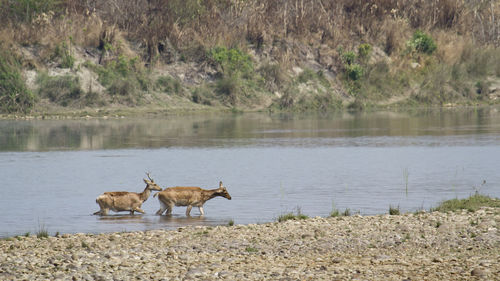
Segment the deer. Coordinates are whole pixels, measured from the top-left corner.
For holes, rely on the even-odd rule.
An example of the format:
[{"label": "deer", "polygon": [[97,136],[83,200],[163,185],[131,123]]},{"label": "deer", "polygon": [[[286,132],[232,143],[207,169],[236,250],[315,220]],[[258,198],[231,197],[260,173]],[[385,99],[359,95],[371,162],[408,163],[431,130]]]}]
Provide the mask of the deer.
[{"label": "deer", "polygon": [[93,214],[98,215],[104,216],[108,214],[109,210],[116,212],[127,211],[132,215],[136,212],[143,214],[145,213],[141,208],[142,203],[146,201],[149,197],[152,191],[160,191],[163,189],[157,185],[151,177],[149,173],[146,173],[149,179],[143,179],[146,184],[144,191],[140,193],[123,191],[105,192],[101,195],[96,198],[96,202],[101,209]]},{"label": "deer", "polygon": [[187,206],[186,212],[186,216],[190,217],[190,213],[193,206],[198,207],[201,216],[204,216],[204,211],[203,206],[205,202],[215,197],[220,196],[231,200],[231,197],[223,185],[222,181],[220,181],[219,188],[210,190],[203,189],[199,187],[179,187],[181,186],[167,188],[153,195],[153,197],[159,196],[160,209],[156,213],[156,215],[162,215],[166,211],[166,215],[171,215],[174,206]]}]

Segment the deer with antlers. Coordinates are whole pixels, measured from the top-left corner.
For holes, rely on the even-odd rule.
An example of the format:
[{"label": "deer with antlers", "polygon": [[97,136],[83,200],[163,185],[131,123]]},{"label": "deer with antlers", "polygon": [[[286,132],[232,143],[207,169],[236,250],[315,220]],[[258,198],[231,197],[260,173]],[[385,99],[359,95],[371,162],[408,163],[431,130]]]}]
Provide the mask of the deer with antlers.
[{"label": "deer with antlers", "polygon": [[202,217],[204,215],[203,204],[207,201],[215,197],[220,196],[231,200],[231,197],[224,186],[223,187],[222,180],[219,184],[219,188],[210,190],[206,190],[199,187],[172,187],[164,189],[164,190],[153,195],[154,198],[158,195],[158,197],[160,204],[160,209],[155,213],[160,216],[167,209],[166,215],[171,215],[174,206],[187,206],[186,212],[186,216],[190,216],[190,212],[193,206],[198,207]]},{"label": "deer with antlers", "polygon": [[96,203],[100,206],[100,210],[94,213],[94,215],[107,215],[110,209],[115,212],[129,211],[132,216],[136,212],[144,214],[145,212],[141,209],[142,203],[146,201],[149,197],[152,190],[159,191],[163,189],[156,184],[152,178],[151,178],[149,173],[146,173],[149,179],[150,180],[144,179],[146,186],[143,192],[139,193],[133,192],[120,191],[110,192],[105,192],[101,195],[96,198]]}]

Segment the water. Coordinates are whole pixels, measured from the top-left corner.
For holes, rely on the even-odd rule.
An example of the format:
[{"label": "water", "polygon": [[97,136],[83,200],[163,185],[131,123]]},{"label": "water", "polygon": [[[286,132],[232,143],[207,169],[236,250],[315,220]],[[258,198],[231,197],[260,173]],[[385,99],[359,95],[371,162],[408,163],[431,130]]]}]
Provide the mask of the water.
[{"label": "water", "polygon": [[[334,208],[342,211],[349,207],[351,213],[372,214],[388,213],[389,206],[399,206],[402,211],[427,209],[446,199],[467,197],[476,191],[500,198],[500,174],[497,167],[500,154],[500,114],[496,108],[403,112],[380,112],[359,114],[297,115],[246,114],[240,115],[204,115],[142,119],[47,121],[0,121],[0,204],[3,208],[0,224],[0,236],[20,235],[46,229],[49,233],[106,232],[173,228],[188,225],[221,225],[233,220],[237,224],[261,223],[275,220],[281,214],[299,210],[310,216],[327,216]],[[142,180],[147,170],[161,187],[181,185],[215,188],[222,179],[233,200],[218,197],[205,203],[205,217],[199,217],[197,208],[192,209],[192,218],[184,217],[185,207],[175,207],[173,217],[153,215],[159,207],[157,199],[152,197],[141,206],[147,214],[131,216],[125,213],[104,217],[90,215],[99,209],[94,199],[104,191],[142,191],[145,185]]]}]

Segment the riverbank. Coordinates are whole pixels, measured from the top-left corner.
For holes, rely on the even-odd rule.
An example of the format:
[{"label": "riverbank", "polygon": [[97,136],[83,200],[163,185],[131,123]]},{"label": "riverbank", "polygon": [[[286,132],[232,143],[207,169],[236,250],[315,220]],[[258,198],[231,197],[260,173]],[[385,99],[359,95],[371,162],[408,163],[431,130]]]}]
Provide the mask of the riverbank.
[{"label": "riverbank", "polygon": [[[279,5],[260,1],[229,2],[179,1],[164,3],[121,3],[110,4],[106,1],[83,3],[33,0],[33,3],[15,2],[0,7],[0,112],[7,114],[52,114],[57,111],[123,107],[162,107],[166,109],[185,107],[195,110],[261,110],[295,112],[326,112],[343,109],[360,110],[375,107],[428,106],[496,104],[500,101],[500,52],[495,18],[500,17],[500,6],[456,1],[452,4],[440,1],[424,0],[416,11],[412,0],[400,2],[375,0],[364,2],[340,1],[326,5],[310,0],[300,2],[288,0]],[[424,11],[447,11],[435,14]]]},{"label": "riverbank", "polygon": [[500,223],[500,208],[482,208],[476,212],[460,211],[447,213],[437,212],[416,214],[314,218],[303,220],[291,220],[279,223],[208,227],[188,227],[170,231],[160,230],[141,232],[98,234],[65,234],[59,237],[38,238],[34,236],[12,238],[0,241],[0,279],[9,280],[63,279],[84,280],[118,280],[137,279],[168,280],[260,280],[264,279],[287,280],[473,280],[480,278],[493,281],[500,276],[500,233],[497,228]]}]

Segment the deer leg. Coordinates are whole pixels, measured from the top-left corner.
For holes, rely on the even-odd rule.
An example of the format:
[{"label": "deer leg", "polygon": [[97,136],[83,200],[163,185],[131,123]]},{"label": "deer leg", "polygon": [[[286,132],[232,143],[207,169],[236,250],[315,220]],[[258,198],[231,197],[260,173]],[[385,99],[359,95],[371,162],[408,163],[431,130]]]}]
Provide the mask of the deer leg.
[{"label": "deer leg", "polygon": [[165,214],[170,215],[172,214],[173,206],[174,208],[174,203],[170,203],[166,205],[167,211],[168,212]]},{"label": "deer leg", "polygon": [[92,214],[95,215],[101,215],[102,211],[100,210],[94,213]]},{"label": "deer leg", "polygon": [[162,214],[167,208],[166,204],[164,204],[164,203],[160,201],[160,208],[156,213],[156,215],[162,215]]},{"label": "deer leg", "polygon": [[199,209],[200,215],[203,216],[204,216],[204,211],[203,206],[198,207]]},{"label": "deer leg", "polygon": [[142,214],[146,213],[141,209],[139,207],[135,207],[132,211],[131,209],[131,213],[132,215],[134,211],[136,211]]},{"label": "deer leg", "polygon": [[186,216],[190,216],[190,212],[192,208],[192,205],[188,205],[186,211]]}]

